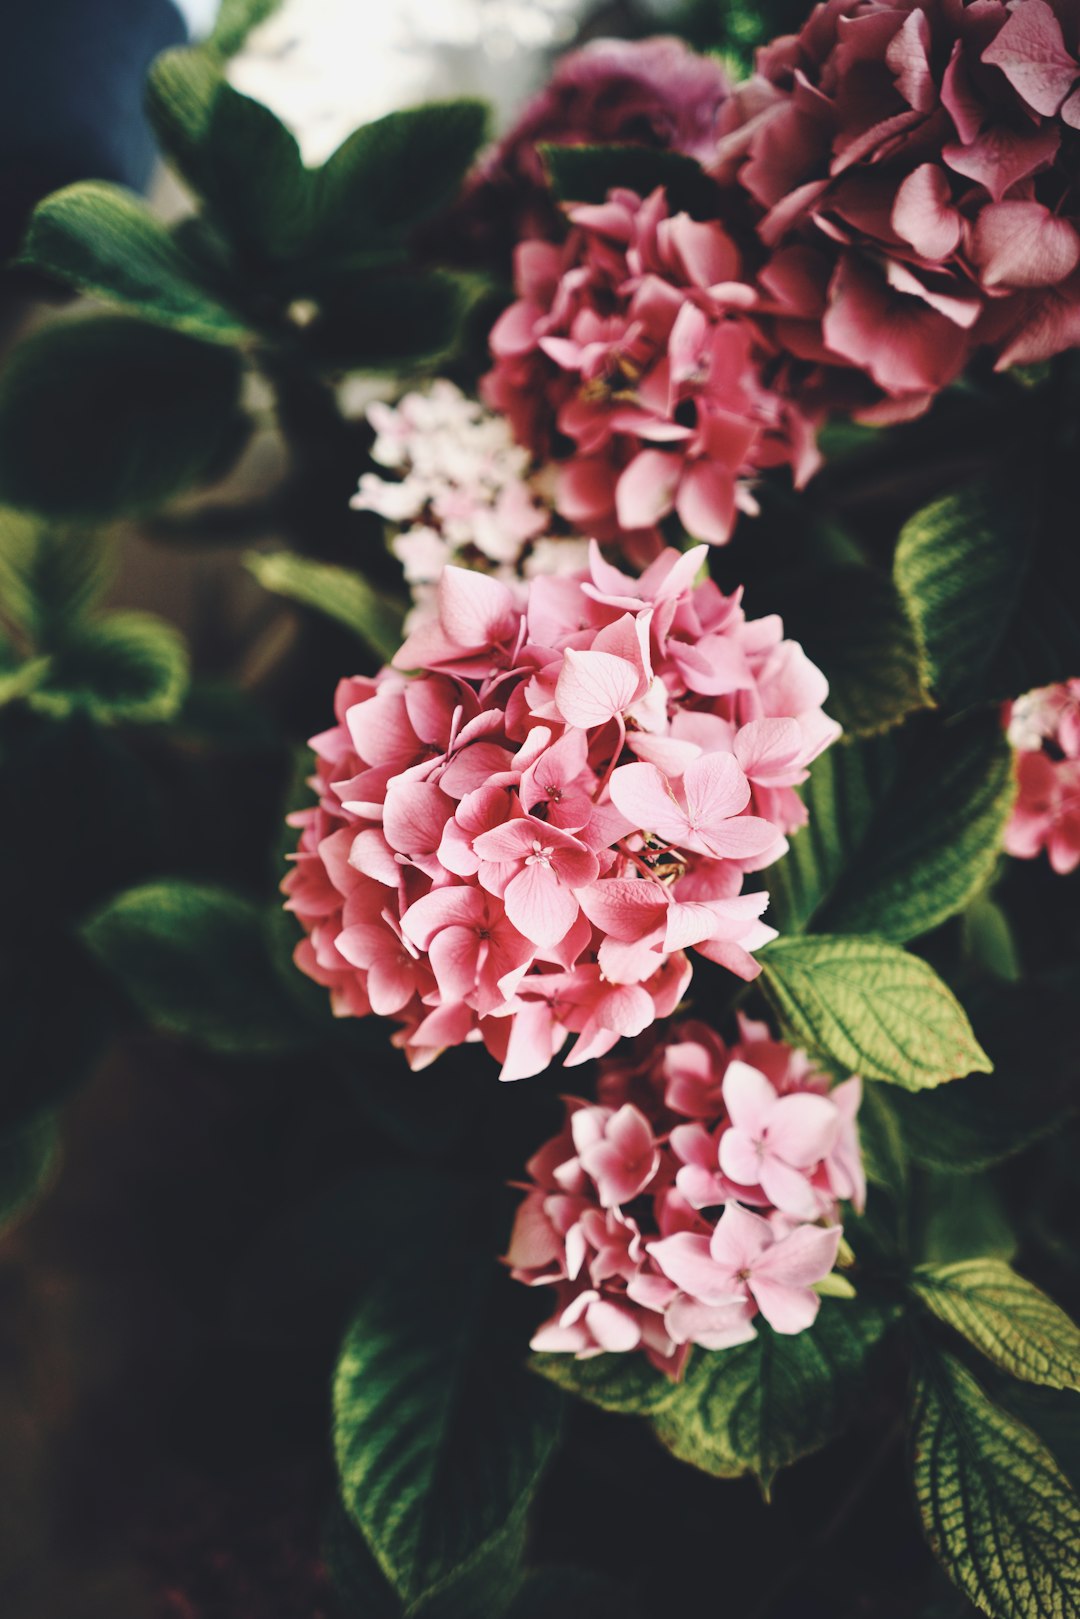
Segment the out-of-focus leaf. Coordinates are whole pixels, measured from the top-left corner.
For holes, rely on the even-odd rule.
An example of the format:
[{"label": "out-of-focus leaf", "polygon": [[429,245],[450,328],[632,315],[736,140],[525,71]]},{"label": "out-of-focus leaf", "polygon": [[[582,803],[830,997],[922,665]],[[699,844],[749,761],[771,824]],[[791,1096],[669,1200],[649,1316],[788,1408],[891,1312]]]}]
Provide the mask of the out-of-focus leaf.
[{"label": "out-of-focus leaf", "polygon": [[87,181],[71,185],[45,199],[34,212],[19,261],[82,292],[133,311],[150,321],[210,342],[247,345],[255,336],[242,319],[203,283],[199,267],[185,253],[176,239],[133,194],[105,182]]},{"label": "out-of-focus leaf", "polygon": [[923,1178],[916,1212],[921,1229],[914,1244],[918,1257],[927,1262],[946,1264],[989,1256],[1007,1262],[1015,1256],[1018,1244],[1014,1227],[1001,1196],[990,1177],[933,1173]]},{"label": "out-of-focus leaf", "polygon": [[104,316],[48,326],[21,344],[7,360],[0,382],[0,499],[58,521],[90,521],[151,510],[177,492],[219,474],[244,445],[249,425],[239,406],[243,367],[236,350],[199,341],[127,316]]},{"label": "out-of-focus leaf", "polygon": [[304,1049],[310,1045],[310,1031],[283,996],[266,948],[259,906],[223,888],[166,879],[121,893],[84,922],[81,936],[93,955],[122,988],[152,1028],[189,1038],[213,1050],[239,1055],[275,1055]]},{"label": "out-of-focus leaf", "polygon": [[32,1117],[0,1136],[0,1232],[25,1212],[41,1191],[55,1164],[58,1145],[58,1133],[54,1117],[48,1113]]},{"label": "out-of-focus leaf", "polygon": [[153,615],[126,611],[111,613],[66,635],[63,646],[51,656],[48,672],[26,699],[32,710],[58,719],[82,711],[99,723],[147,724],[168,721],[178,712],[188,686],[189,668],[185,640],[175,628]]},{"label": "out-of-focus leaf", "polygon": [[253,552],[246,559],[248,567],[263,588],[326,614],[350,630],[383,660],[388,662],[401,644],[404,612],[401,605],[381,595],[359,573],[288,552],[263,553]]},{"label": "out-of-focus leaf", "polygon": [[0,509],[0,614],[34,648],[48,648],[56,634],[84,617],[105,591],[112,573],[113,551],[103,533],[48,526],[25,514]]},{"label": "out-of-focus leaf", "polygon": [[556,196],[564,202],[601,203],[613,187],[627,187],[645,196],[659,186],[665,187],[671,211],[685,211],[697,218],[714,218],[720,210],[722,194],[718,185],[693,158],[672,151],[638,145],[541,145],[540,150]]}]

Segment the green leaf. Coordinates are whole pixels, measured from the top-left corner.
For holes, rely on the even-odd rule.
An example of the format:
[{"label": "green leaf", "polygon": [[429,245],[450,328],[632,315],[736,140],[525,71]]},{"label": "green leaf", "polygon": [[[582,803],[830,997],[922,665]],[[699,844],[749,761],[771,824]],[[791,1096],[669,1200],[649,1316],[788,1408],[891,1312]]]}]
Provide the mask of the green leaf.
[{"label": "green leaf", "polygon": [[50,660],[49,672],[26,698],[31,709],[54,718],[64,718],[81,710],[97,722],[111,724],[145,724],[166,722],[178,713],[188,686],[189,672],[187,650],[182,635],[171,625],[151,614],[124,611],[107,614],[97,621],[72,630]]},{"label": "green leaf", "polygon": [[463,98],[427,104],[394,112],[355,130],[318,171],[312,250],[317,255],[346,253],[371,246],[373,238],[398,238],[450,203],[487,134],[488,112],[484,102]]},{"label": "green leaf", "polygon": [[596,1571],[557,1566],[536,1569],[530,1572],[510,1611],[509,1619],[638,1619],[640,1609],[633,1593],[625,1586]]},{"label": "green leaf", "polygon": [[207,47],[223,59],[234,55],[241,49],[250,33],[279,9],[282,0],[221,0],[216,23],[206,43]]},{"label": "green leaf", "polygon": [[977,1042],[961,1005],[927,963],[884,941],[870,937],[809,935],[776,940],[757,955],[763,969],[762,985],[795,1044],[809,1049],[839,1071],[888,1082],[913,1090],[935,1086],[965,1074],[990,1071],[990,1062]]},{"label": "green leaf", "polygon": [[913,1466],[916,1495],[929,1544],[953,1581],[975,1605],[996,1619],[1073,1619],[1080,1610],[1080,1566],[1075,1555],[1080,1539],[1080,1502],[1048,1450],[1029,1429],[992,1403],[971,1374],[954,1358],[944,1354],[922,1369],[915,1382],[912,1421]]},{"label": "green leaf", "polygon": [[374,590],[359,573],[287,552],[265,553],[252,552],[246,559],[247,566],[265,589],[323,613],[345,626],[384,661],[389,661],[401,644],[403,608]]},{"label": "green leaf", "polygon": [[722,194],[717,184],[693,158],[675,152],[646,146],[625,144],[621,145],[541,145],[539,149],[557,199],[566,202],[601,203],[613,187],[628,187],[643,196],[660,186],[665,188],[671,211],[684,211],[699,219],[715,218],[720,210]]},{"label": "green leaf", "polygon": [[1007,1262],[1016,1255],[1018,1244],[1015,1230],[1001,1196],[990,1177],[952,1174],[941,1172],[924,1176],[919,1189],[920,1195],[915,1211],[921,1230],[913,1248],[921,1260],[943,1264],[990,1257]]},{"label": "green leaf", "polygon": [[43,200],[32,217],[19,261],[85,293],[128,309],[150,321],[211,342],[245,346],[255,335],[215,292],[202,283],[200,269],[150,210],[131,193],[103,182],[89,181],[71,185]]},{"label": "green leaf", "polygon": [[102,519],[150,511],[176,492],[222,473],[245,442],[249,425],[241,410],[242,360],[233,349],[204,343],[127,316],[103,316],[49,326],[20,345],[9,358],[0,381],[0,499],[59,521]]},{"label": "green leaf", "polygon": [[503,1614],[516,1587],[524,1513],[556,1441],[560,1400],[554,1389],[524,1372],[501,1338],[506,1303],[487,1218],[477,1230],[478,1207],[441,1198],[432,1214],[440,1239],[432,1245],[431,1228],[413,1255],[389,1266],[386,1278],[369,1288],[344,1343],[334,1380],[334,1442],[344,1504],[407,1613],[423,1612],[439,1591],[475,1576],[475,1613]]},{"label": "green leaf", "polygon": [[4,1229],[25,1212],[40,1193],[51,1175],[56,1162],[58,1147],[58,1134],[55,1119],[51,1113],[32,1117],[0,1137],[0,1230]]},{"label": "green leaf", "polygon": [[662,1410],[675,1399],[679,1385],[650,1365],[641,1355],[603,1354],[583,1361],[561,1353],[535,1353],[530,1360],[530,1369],[561,1389],[605,1410],[644,1415]]},{"label": "green leaf", "polygon": [[47,528],[28,515],[0,509],[0,613],[34,647],[49,647],[56,633],[81,620],[98,601],[112,579],[113,551],[104,534],[59,528]]},{"label": "green leaf", "polygon": [[0,644],[0,707],[25,697],[45,680],[52,662],[48,657],[39,657],[21,661],[15,657],[7,642]]},{"label": "green leaf", "polygon": [[[481,277],[442,270],[419,271],[407,270],[392,274],[360,275],[352,270],[321,291],[313,289],[317,314],[302,334],[307,352],[328,365],[392,371],[424,361],[425,365],[446,359],[456,350],[466,318],[485,288]],[[309,284],[298,271],[297,291],[308,291]]]},{"label": "green leaf", "polygon": [[761,1322],[755,1341],[721,1352],[694,1350],[683,1382],[676,1386],[675,1396],[652,1419],[659,1438],[677,1457],[708,1473],[727,1479],[753,1473],[767,1493],[778,1470],[822,1447],[842,1429],[859,1394],[873,1351],[882,1339],[895,1313],[861,1299],[853,1301],[824,1300],[813,1328],[792,1337],[779,1336]]},{"label": "green leaf", "polygon": [[927,678],[936,694],[952,706],[1016,695],[1033,687],[1069,678],[1080,664],[1080,558],[1066,517],[1045,514],[1028,480],[1015,479],[1008,488],[987,484],[941,498],[915,515],[903,528],[895,555],[895,580],[909,609],[922,645]]},{"label": "green leaf", "polygon": [[164,52],[153,64],[147,88],[147,110],[162,147],[193,191],[204,201],[222,231],[244,252],[269,261],[287,260],[305,252],[315,185],[303,163],[296,139],[267,107],[233,89],[210,52],[183,48]]},{"label": "green leaf", "polygon": [[1080,1330],[1054,1302],[1000,1259],[977,1258],[951,1265],[923,1266],[914,1274],[912,1290],[938,1318],[958,1332],[1002,1370],[1022,1380],[1060,1389],[1080,1390]]},{"label": "green leaf", "polygon": [[[1062,982],[1031,980],[1015,985],[996,982],[973,989],[966,999],[976,1035],[994,1065],[992,1073],[958,1080],[938,1091],[912,1095],[893,1090],[888,1098],[912,1160],[923,1167],[953,1174],[973,1174],[1016,1155],[1064,1123],[1075,1100],[1075,975],[1069,973]],[[1031,1029],[1038,1029],[1038,1061],[1032,1066]]]},{"label": "green leaf", "polygon": [[1022,978],[1022,968],[1016,943],[1007,917],[1002,907],[987,893],[977,895],[964,911],[962,918],[963,949],[965,956],[977,970],[1008,983],[1016,983]]},{"label": "green leaf", "polygon": [[876,933],[900,943],[924,934],[964,908],[983,888],[993,873],[1015,794],[1011,756],[996,713],[975,714],[957,722],[831,748],[815,761],[804,793],[810,823],[792,838],[790,851],[764,877],[770,893],[770,917],[785,935],[808,925],[832,933]]},{"label": "green leaf", "polygon": [[783,618],[786,636],[799,642],[828,678],[830,690],[825,709],[843,726],[846,738],[875,735],[899,724],[908,714],[933,705],[924,679],[919,644],[907,609],[890,579],[864,566],[838,562],[791,574],[770,585],[769,607]]},{"label": "green leaf", "polygon": [[240,1055],[271,1055],[303,1049],[311,1042],[307,1027],[283,997],[265,946],[260,907],[225,888],[165,879],[125,891],[97,911],[81,927],[82,938],[102,967],[118,982],[147,1022],[157,1030],[189,1038],[213,1050]]}]

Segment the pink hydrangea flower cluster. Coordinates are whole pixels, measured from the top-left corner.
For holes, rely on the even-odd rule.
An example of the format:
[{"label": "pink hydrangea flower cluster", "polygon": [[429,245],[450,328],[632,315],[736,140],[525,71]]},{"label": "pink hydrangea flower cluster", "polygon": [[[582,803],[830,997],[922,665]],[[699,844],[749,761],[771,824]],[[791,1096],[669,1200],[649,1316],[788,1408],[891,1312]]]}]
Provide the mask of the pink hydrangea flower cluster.
[{"label": "pink hydrangea flower cluster", "polygon": [[679,1375],[691,1344],[719,1350],[753,1339],[757,1314],[782,1335],[809,1328],[820,1305],[814,1286],[832,1271],[840,1245],[839,1203],[848,1200],[861,1212],[866,1190],[857,1125],[862,1083],[854,1077],[833,1088],[803,1054],[772,1039],[765,1025],[740,1018],[739,1041],[729,1048],[709,1027],[688,1021],[651,1040],[642,1057],[603,1065],[596,1104],[568,1098],[562,1132],[539,1149],[527,1166],[530,1179],[516,1217],[506,1261],[519,1282],[557,1289],[557,1310],[533,1338],[533,1349],[588,1356],[638,1350],[674,1378]]},{"label": "pink hydrangea flower cluster", "polygon": [[881,421],[914,415],[983,348],[1003,367],[1042,360],[1080,341],[1080,13],[1070,0],[825,0],[799,32],[760,51],[755,75],[721,109],[722,137],[712,171],[739,186],[757,208],[759,234],[768,254],[758,277],[773,338],[805,371],[803,390],[817,389],[838,405],[858,402],[857,379],[868,376],[876,391],[868,415]]},{"label": "pink hydrangea flower cluster", "polygon": [[447,567],[438,586],[438,618],[418,626],[380,676],[340,683],[334,727],[314,740],[318,805],[295,816],[301,844],[284,889],[306,932],[296,955],[301,969],[329,988],[338,1014],[395,1016],[404,1026],[395,1038],[416,1067],[463,1041],[481,1040],[513,1079],[544,1070],[572,1033],[579,1036],[568,1061],[582,1063],[673,1011],[690,981],[689,947],[748,980],[760,970],[750,953],[775,934],[760,921],[768,895],[742,892],[745,875],[776,860],[806,813],[794,788],[840,729],[822,711],[828,683],[773,617],[754,621],[710,581],[694,584],[706,551],[665,552],[636,580],[607,564],[594,546],[587,574],[532,580],[524,609],[504,584],[483,574]]},{"label": "pink hydrangea flower cluster", "polygon": [[1013,814],[1006,831],[1004,845],[1008,854],[1021,858],[1034,858],[1045,848],[1054,871],[1065,875],[1080,866],[1080,678],[1029,692],[1008,707],[1006,717],[1009,740],[1017,750],[1016,767],[1018,794]]},{"label": "pink hydrangea flower cluster", "polygon": [[560,58],[546,86],[528,103],[518,120],[478,164],[449,222],[450,246],[468,247],[489,259],[525,238],[562,236],[562,221],[549,189],[539,146],[626,143],[679,152],[706,161],[714,149],[719,109],[730,92],[730,82],[719,61],[699,55],[675,37],[655,37],[642,40],[598,39]]},{"label": "pink hydrangea flower cluster", "polygon": [[534,472],[528,452],[515,443],[505,420],[491,413],[445,378],[436,380],[425,392],[409,392],[395,405],[375,400],[366,412],[376,434],[370,457],[393,476],[365,472],[351,503],[354,509],[375,511],[396,527],[389,545],[402,564],[415,606],[409,628],[436,613],[435,595],[438,580],[448,563],[478,567],[520,590],[522,580],[539,573],[576,572],[587,563],[587,542],[569,534],[554,514],[545,477]]},{"label": "pink hydrangea flower cluster", "polygon": [[690,536],[717,545],[729,539],[738,507],[753,507],[747,481],[768,465],[789,465],[801,485],[818,466],[811,419],[767,381],[768,352],[747,313],[758,301],[735,243],[722,224],[671,212],[662,188],[643,199],[630,190],[614,190],[603,205],[571,207],[566,241],[526,240],[515,255],[517,300],[498,319],[489,337],[495,364],[481,385],[486,402],[507,416],[516,436],[540,461],[554,456],[560,465],[554,503],[567,522],[602,541],[617,538],[639,559],[656,553],[659,521],[674,510]]}]

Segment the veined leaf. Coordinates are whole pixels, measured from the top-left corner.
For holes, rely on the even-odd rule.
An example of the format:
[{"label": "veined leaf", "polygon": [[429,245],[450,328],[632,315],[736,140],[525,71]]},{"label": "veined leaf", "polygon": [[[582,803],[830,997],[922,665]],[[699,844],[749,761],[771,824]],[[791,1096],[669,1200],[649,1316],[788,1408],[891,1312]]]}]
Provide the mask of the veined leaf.
[{"label": "veined leaf", "polygon": [[582,1360],[560,1353],[534,1353],[529,1363],[532,1370],[558,1387],[602,1409],[640,1415],[654,1413],[671,1404],[677,1396],[678,1385],[637,1354],[605,1354]]},{"label": "veined leaf", "polygon": [[253,341],[254,333],[201,279],[199,267],[186,255],[174,237],[133,194],[104,182],[86,181],[65,188],[44,199],[33,214],[19,262],[38,270],[79,291],[128,309],[150,321],[210,342],[246,345]]},{"label": "veined leaf", "polygon": [[1001,1369],[1020,1379],[1060,1389],[1080,1390],[1080,1331],[1060,1307],[1003,1261],[991,1258],[978,1258],[955,1264],[920,1267],[912,1281],[913,1291],[937,1317],[962,1335]]},{"label": "veined leaf", "polygon": [[66,635],[51,657],[48,672],[25,699],[33,710],[61,719],[81,710],[100,723],[148,724],[165,722],[178,713],[188,686],[189,670],[186,644],[176,628],[150,614],[123,611],[111,613]]},{"label": "veined leaf", "polygon": [[962,1006],[928,964],[881,939],[858,936],[808,935],[776,940],[758,954],[763,970],[762,985],[795,1044],[806,1047],[839,1071],[890,1082],[915,1091],[976,1071],[989,1072],[991,1065],[974,1036]]},{"label": "veined leaf", "polygon": [[676,1385],[675,1396],[654,1415],[653,1424],[660,1439],[679,1458],[718,1477],[756,1476],[767,1492],[778,1469],[822,1447],[841,1430],[857,1397],[871,1357],[895,1315],[890,1309],[861,1299],[846,1301],[825,1299],[813,1328],[792,1337],[779,1336],[759,1322],[758,1337],[750,1343],[717,1353],[694,1349],[683,1383]]},{"label": "veined leaf", "polygon": [[240,50],[251,31],[274,14],[281,4],[281,0],[222,0],[215,25],[207,43],[207,48],[222,58],[228,58]]},{"label": "veined leaf", "polygon": [[971,1374],[953,1357],[943,1354],[922,1369],[915,1382],[912,1421],[913,1466],[916,1495],[929,1544],[954,1582],[978,1608],[998,1619],[1073,1619],[1080,1610],[1080,1567],[1075,1552],[1080,1540],[1080,1502],[1050,1453],[1028,1428],[993,1404]]},{"label": "veined leaf", "polygon": [[927,677],[936,695],[952,706],[1017,695],[1030,688],[1070,677],[1080,665],[1080,560],[1066,515],[1042,510],[1043,490],[1034,499],[1030,483],[1004,490],[988,484],[946,496],[917,513],[902,530],[895,557],[895,581],[910,610],[923,650]]},{"label": "veined leaf", "polygon": [[213,1050],[243,1055],[276,1054],[303,1049],[311,1043],[308,1028],[283,996],[266,948],[259,906],[225,889],[173,879],[129,889],[95,912],[81,927],[82,938],[97,961],[122,988],[152,1028],[191,1039]]},{"label": "veined leaf", "polygon": [[945,726],[832,747],[815,761],[804,792],[810,823],[792,838],[789,853],[763,876],[770,893],[770,916],[785,935],[809,925],[826,933],[876,933],[901,943],[927,932],[964,908],[992,876],[1015,794],[1011,755],[996,713],[982,713]]},{"label": "veined leaf", "polygon": [[836,562],[786,574],[774,585],[769,581],[768,607],[782,616],[786,636],[799,642],[830,681],[826,711],[843,726],[846,740],[880,734],[899,724],[909,713],[932,706],[932,699],[924,678],[920,646],[907,609],[891,579],[856,563]]},{"label": "veined leaf", "polygon": [[427,1603],[474,1572],[485,1594],[475,1593],[475,1612],[502,1614],[512,1595],[524,1513],[556,1440],[560,1399],[554,1388],[526,1374],[499,1338],[499,1271],[487,1242],[478,1239],[467,1210],[444,1203],[438,1213],[440,1240],[436,1257],[426,1242],[365,1294],[361,1308],[346,1336],[334,1381],[335,1449],[344,1504],[407,1613],[428,1612]]},{"label": "veined leaf", "polygon": [[354,633],[384,661],[389,661],[401,644],[402,606],[377,593],[359,573],[332,565],[312,560],[290,552],[263,553],[253,552],[246,559],[248,567],[263,588],[332,617]]}]

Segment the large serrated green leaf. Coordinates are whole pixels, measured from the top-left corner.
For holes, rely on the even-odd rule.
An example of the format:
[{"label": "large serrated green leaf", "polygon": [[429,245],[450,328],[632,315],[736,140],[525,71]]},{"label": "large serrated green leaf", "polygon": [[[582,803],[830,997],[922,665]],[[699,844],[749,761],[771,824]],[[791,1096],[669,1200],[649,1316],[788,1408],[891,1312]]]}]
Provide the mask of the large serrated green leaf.
[{"label": "large serrated green leaf", "polygon": [[935,693],[951,706],[1018,695],[1029,688],[1072,677],[1080,663],[1080,557],[1068,515],[1044,509],[1043,492],[1018,479],[1009,489],[987,484],[940,498],[911,518],[901,533],[894,561],[896,583],[908,606],[922,645],[927,677]]},{"label": "large serrated green leaf", "polygon": [[785,934],[809,925],[829,933],[876,933],[900,943],[924,934],[964,908],[991,878],[1015,795],[1011,755],[996,714],[976,714],[946,726],[935,723],[897,737],[882,737],[831,748],[814,763],[805,792],[810,824],[792,838],[790,851],[763,878],[770,892],[770,917]]},{"label": "large serrated green leaf", "polygon": [[263,588],[332,617],[354,633],[383,660],[390,661],[400,645],[403,608],[374,590],[360,574],[343,568],[309,559],[292,552],[253,553],[246,558],[248,567]]},{"label": "large serrated green leaf", "polygon": [[762,1323],[754,1341],[722,1352],[694,1351],[684,1380],[673,1397],[652,1419],[659,1438],[681,1459],[718,1477],[756,1476],[767,1490],[779,1469],[823,1446],[841,1430],[858,1395],[872,1352],[882,1339],[896,1312],[860,1299],[849,1301],[824,1300],[814,1327],[790,1338],[774,1334]]},{"label": "large serrated green leaf", "polygon": [[957,1331],[1001,1369],[1022,1380],[1062,1389],[1080,1390],[1080,1331],[1060,1307],[1003,1261],[995,1258],[977,1258],[950,1265],[922,1266],[912,1279],[912,1289],[936,1316]]},{"label": "large serrated green leaf", "polygon": [[10,355],[0,382],[0,499],[58,521],[91,521],[147,512],[184,488],[223,474],[246,440],[249,424],[241,409],[242,359],[234,349],[199,341],[127,316],[105,315],[91,319],[61,322],[32,335]]},{"label": "large serrated green leaf", "polygon": [[137,196],[105,182],[85,181],[64,188],[42,201],[33,215],[18,262],[34,268],[82,292],[133,311],[150,321],[210,342],[248,345],[255,336],[242,319],[203,283],[201,270]]},{"label": "large serrated green leaf", "polygon": [[275,1054],[305,1049],[311,1044],[310,1030],[283,995],[266,947],[260,907],[227,889],[173,879],[152,883],[125,891],[97,911],[82,925],[81,936],[98,963],[123,989],[152,1028],[186,1037],[214,1050],[243,1055]]},{"label": "large serrated green leaf", "polygon": [[81,711],[104,724],[149,724],[166,722],[178,713],[188,687],[189,667],[186,644],[180,632],[163,620],[146,613],[123,611],[108,614],[67,634],[50,659],[48,671],[25,699],[33,711],[62,719]]},{"label": "large serrated green leaf", "polygon": [[763,969],[762,984],[794,1044],[807,1048],[840,1071],[889,1082],[913,1090],[935,1086],[973,1072],[990,1072],[991,1063],[976,1041],[962,1006],[926,962],[883,940],[864,936],[807,935],[776,940],[757,955]]},{"label": "large serrated green leaf", "polygon": [[1075,1619],[1080,1610],[1080,1501],[1048,1450],[1028,1428],[993,1404],[972,1375],[953,1357],[940,1354],[920,1370],[914,1385],[912,1423],[913,1468],[916,1494],[929,1544],[954,1582],[978,1608],[997,1619]]},{"label": "large serrated green leaf", "polygon": [[467,1214],[443,1200],[436,1218],[440,1234],[435,1251],[428,1239],[384,1280],[369,1288],[345,1340],[334,1379],[334,1444],[344,1505],[407,1613],[426,1612],[434,1596],[474,1573],[484,1592],[474,1592],[476,1613],[502,1614],[512,1596],[523,1515],[557,1438],[560,1395],[540,1379],[528,1376],[500,1338],[499,1268]]}]

